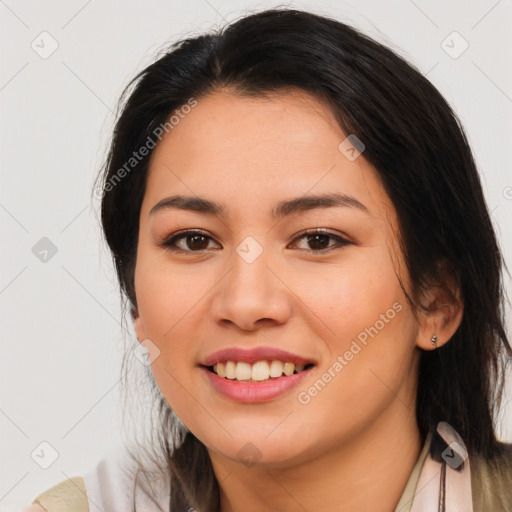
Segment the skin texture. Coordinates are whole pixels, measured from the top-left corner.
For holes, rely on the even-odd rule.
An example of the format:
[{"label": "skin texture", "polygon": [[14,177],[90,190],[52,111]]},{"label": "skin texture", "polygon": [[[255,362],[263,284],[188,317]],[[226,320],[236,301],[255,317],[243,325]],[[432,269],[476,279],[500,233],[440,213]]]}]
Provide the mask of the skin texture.
[{"label": "skin texture", "polygon": [[[409,280],[397,241],[398,225],[395,210],[375,171],[362,156],[351,162],[337,147],[346,138],[326,105],[298,90],[266,99],[244,98],[226,90],[199,99],[197,106],[164,137],[152,155],[145,197],[142,205],[135,279],[137,310],[134,326],[139,340],[150,339],[160,352],[152,364],[153,375],[166,400],[194,435],[206,445],[221,489],[221,512],[321,510],[361,512],[371,510],[393,512],[422,446],[414,412],[420,350],[432,350],[431,336],[437,333],[439,346],[448,341],[461,322],[462,304],[452,304],[439,288],[426,290],[422,299],[432,310],[415,318],[400,286],[397,272],[410,292]],[[211,352],[234,346],[246,347],[275,346],[318,362],[304,383],[272,401],[256,404],[240,404],[223,397],[212,388],[199,364]],[[365,205],[367,212],[349,206],[306,211],[278,221],[270,216],[276,202],[306,195],[335,192],[350,195]],[[297,395],[314,384],[346,352],[358,335],[381,319],[394,304],[402,307],[361,349],[308,404],[300,403]],[[204,197],[226,205],[226,218],[174,209],[161,210],[150,216],[150,209],[163,198],[177,194]],[[209,238],[195,242],[183,238],[175,243],[187,253],[175,253],[157,244],[183,229],[201,229]],[[264,252],[249,265],[235,250],[248,237],[255,238]],[[301,230],[323,228],[349,242],[339,246],[337,238],[325,238],[316,244],[297,236]],[[256,446],[259,459],[252,465],[244,464],[237,452],[249,442]]]}]

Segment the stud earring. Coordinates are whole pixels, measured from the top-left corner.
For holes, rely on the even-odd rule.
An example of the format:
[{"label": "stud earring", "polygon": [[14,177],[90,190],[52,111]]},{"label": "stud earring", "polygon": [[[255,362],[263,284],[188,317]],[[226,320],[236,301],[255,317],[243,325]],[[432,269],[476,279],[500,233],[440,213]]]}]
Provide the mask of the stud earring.
[{"label": "stud earring", "polygon": [[432,343],[434,347],[434,350],[437,349],[437,343],[436,345],[437,339],[437,335],[434,334],[431,339]]}]

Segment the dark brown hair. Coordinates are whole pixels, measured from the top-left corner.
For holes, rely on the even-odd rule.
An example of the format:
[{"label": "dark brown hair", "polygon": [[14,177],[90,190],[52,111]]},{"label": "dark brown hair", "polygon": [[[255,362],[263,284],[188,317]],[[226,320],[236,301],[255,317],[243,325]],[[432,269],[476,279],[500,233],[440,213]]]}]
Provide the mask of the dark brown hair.
[{"label": "dark brown hair", "polygon": [[[126,165],[135,150],[143,146],[173,114],[193,98],[197,99],[226,87],[241,95],[259,97],[296,88],[328,103],[345,134],[353,134],[365,144],[364,158],[373,165],[398,214],[402,248],[413,288],[405,293],[416,311],[421,290],[434,283],[448,288],[447,275],[459,286],[464,307],[462,323],[450,341],[435,351],[423,351],[420,362],[416,416],[422,438],[443,419],[460,433],[469,451],[489,459],[495,456],[500,446],[494,428],[502,394],[504,355],[512,356],[512,349],[504,329],[504,292],[502,282],[503,263],[470,147],[460,121],[438,90],[412,65],[386,47],[344,23],[312,13],[278,8],[251,14],[214,33],[184,39],[172,45],[158,60],[139,73],[130,83],[121,97],[122,106],[102,176],[101,218],[105,236],[111,250],[120,285],[132,308],[136,309],[134,282],[139,219],[151,151],[128,171]],[[169,432],[175,420],[166,401],[154,385],[160,413],[159,438],[172,479],[171,498],[173,512],[193,507],[201,511],[217,511],[219,506],[218,487],[205,446],[191,433],[187,433],[181,447],[172,452],[169,446]]]}]

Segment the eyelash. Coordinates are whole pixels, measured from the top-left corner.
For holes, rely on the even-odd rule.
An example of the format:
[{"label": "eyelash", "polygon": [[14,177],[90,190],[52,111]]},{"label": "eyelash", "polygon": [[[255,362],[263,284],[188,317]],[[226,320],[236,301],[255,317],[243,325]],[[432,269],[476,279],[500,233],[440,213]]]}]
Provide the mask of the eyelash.
[{"label": "eyelash", "polygon": [[[200,230],[189,230],[176,233],[156,245],[163,247],[167,250],[178,253],[201,253],[208,250],[207,249],[203,249],[195,251],[176,248],[175,244],[177,240],[184,239],[190,235],[200,235],[213,240],[209,235]],[[308,230],[301,233],[294,239],[292,243],[300,239],[308,236],[321,235],[329,237],[337,240],[340,248],[346,245],[350,244],[350,242],[343,238],[330,232],[318,229],[313,230]],[[332,246],[322,250],[304,249],[302,250],[309,253],[322,254],[332,251],[334,246]]]}]

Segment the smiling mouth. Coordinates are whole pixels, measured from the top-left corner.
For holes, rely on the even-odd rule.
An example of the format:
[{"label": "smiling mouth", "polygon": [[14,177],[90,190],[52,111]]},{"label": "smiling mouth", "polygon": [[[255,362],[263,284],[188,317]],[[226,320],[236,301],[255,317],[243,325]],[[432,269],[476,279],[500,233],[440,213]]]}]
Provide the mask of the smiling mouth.
[{"label": "smiling mouth", "polygon": [[209,371],[228,380],[238,381],[259,382],[277,379],[306,371],[313,367],[314,363],[306,364],[299,364],[295,365],[295,363],[276,360],[267,361],[267,359],[251,364],[244,362],[227,361],[218,363],[212,366],[205,366]]}]

